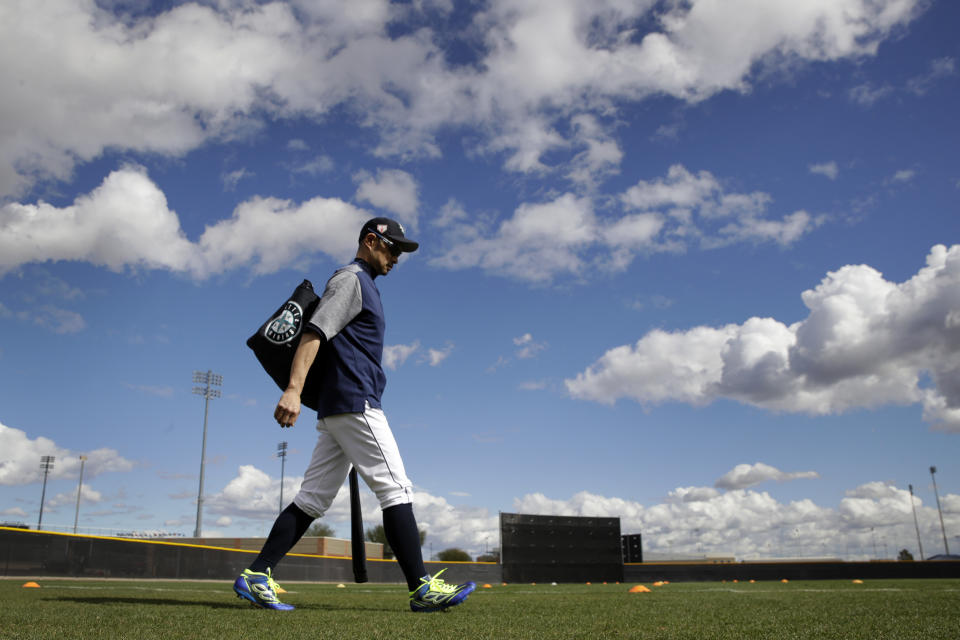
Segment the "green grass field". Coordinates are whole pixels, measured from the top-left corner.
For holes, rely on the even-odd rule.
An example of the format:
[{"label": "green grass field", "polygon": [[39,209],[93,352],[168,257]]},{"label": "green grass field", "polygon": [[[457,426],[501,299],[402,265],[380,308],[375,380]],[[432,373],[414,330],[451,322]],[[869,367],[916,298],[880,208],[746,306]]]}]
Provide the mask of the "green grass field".
[{"label": "green grass field", "polygon": [[464,604],[446,613],[416,614],[408,612],[404,587],[389,585],[286,584],[284,600],[299,607],[293,613],[279,613],[257,609],[236,598],[228,582],[112,581],[40,579],[41,588],[22,588],[25,579],[0,579],[0,638],[6,640],[97,639],[183,639],[256,638],[265,640],[388,639],[440,640],[448,638],[537,639],[541,638],[766,639],[788,640],[802,638],[882,640],[886,639],[949,640],[960,639],[960,580],[869,581],[860,585],[845,581],[826,582],[690,583],[651,587],[651,593],[628,593],[629,585],[513,585],[479,588]]}]

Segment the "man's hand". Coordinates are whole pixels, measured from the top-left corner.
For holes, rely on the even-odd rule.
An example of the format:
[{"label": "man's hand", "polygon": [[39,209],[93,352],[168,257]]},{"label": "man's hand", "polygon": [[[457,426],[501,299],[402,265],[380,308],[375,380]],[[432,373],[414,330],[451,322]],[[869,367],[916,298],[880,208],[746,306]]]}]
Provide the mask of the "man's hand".
[{"label": "man's hand", "polygon": [[301,411],[301,395],[305,380],[309,370],[316,357],[322,339],[318,334],[308,330],[303,336],[294,355],[289,382],[274,412],[274,418],[282,428],[293,427]]},{"label": "man's hand", "polygon": [[275,419],[282,428],[293,427],[301,411],[301,405],[299,393],[294,389],[288,389],[284,393],[277,405],[274,414]]}]

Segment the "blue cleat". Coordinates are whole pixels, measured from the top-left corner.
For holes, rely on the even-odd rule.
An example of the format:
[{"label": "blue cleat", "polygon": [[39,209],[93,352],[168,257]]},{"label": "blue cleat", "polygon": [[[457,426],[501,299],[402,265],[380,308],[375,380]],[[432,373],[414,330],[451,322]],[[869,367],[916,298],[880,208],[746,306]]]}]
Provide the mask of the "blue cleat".
[{"label": "blue cleat", "polygon": [[281,588],[272,578],[271,569],[268,568],[266,573],[253,572],[247,569],[238,577],[234,583],[233,587],[238,597],[246,599],[255,605],[262,608],[280,611],[294,610],[294,606],[280,602],[275,593]]},{"label": "blue cleat", "polygon": [[428,612],[441,611],[461,603],[476,589],[475,583],[471,581],[458,585],[447,584],[438,577],[446,568],[432,577],[428,575],[421,579],[421,585],[415,590],[410,593],[410,609],[415,612]]}]

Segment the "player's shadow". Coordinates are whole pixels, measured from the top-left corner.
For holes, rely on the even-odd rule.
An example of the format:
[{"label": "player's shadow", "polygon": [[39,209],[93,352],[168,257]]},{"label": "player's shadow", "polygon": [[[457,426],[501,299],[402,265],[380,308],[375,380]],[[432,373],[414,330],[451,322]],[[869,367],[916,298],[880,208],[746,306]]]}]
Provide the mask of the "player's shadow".
[{"label": "player's shadow", "polygon": [[165,606],[169,605],[178,606],[196,606],[211,609],[221,609],[234,608],[238,605],[232,603],[210,602],[190,600],[155,598],[111,597],[81,597],[75,596],[71,597],[63,596],[64,597],[48,598],[48,600],[63,602],[72,602],[91,605],[108,605],[113,606],[119,604],[148,605]]},{"label": "player's shadow", "polygon": [[[217,602],[163,598],[108,597],[86,596],[64,596],[53,598],[47,598],[47,600],[63,602],[72,602],[81,604],[114,606],[120,604],[167,606],[193,606],[211,609],[233,609],[256,608],[246,602]],[[296,610],[309,611],[330,611],[393,612],[398,610],[394,607],[370,606],[346,606],[320,603],[318,604],[304,604],[296,605]]]}]

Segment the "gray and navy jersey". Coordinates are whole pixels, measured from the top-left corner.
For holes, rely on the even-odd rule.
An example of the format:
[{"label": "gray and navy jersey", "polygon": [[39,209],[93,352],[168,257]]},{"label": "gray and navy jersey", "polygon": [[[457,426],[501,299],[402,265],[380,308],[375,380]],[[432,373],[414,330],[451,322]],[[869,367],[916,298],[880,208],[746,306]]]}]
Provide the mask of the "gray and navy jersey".
[{"label": "gray and navy jersey", "polygon": [[381,364],[385,329],[385,322],[379,292],[374,282],[376,275],[371,266],[357,258],[354,262],[336,271],[327,283],[323,295],[305,328],[323,336],[325,342],[318,353],[313,370],[322,375],[317,408],[319,418],[338,414],[364,411],[366,402],[372,408],[381,408],[381,397],[387,380]]}]

